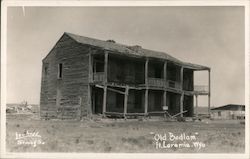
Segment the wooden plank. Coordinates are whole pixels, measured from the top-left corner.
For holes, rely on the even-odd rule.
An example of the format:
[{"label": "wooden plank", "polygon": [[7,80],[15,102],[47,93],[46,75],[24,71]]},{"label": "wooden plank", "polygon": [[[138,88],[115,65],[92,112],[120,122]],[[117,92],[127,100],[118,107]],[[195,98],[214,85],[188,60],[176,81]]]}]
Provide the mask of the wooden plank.
[{"label": "wooden plank", "polygon": [[148,86],[148,65],[149,61],[150,60],[146,59],[145,66],[145,85]]},{"label": "wooden plank", "polygon": [[208,71],[208,110],[209,118],[211,114],[210,115],[211,112],[210,111],[211,97],[211,77],[210,68]]},{"label": "wooden plank", "polygon": [[127,100],[128,102],[129,89],[127,85],[126,87],[124,97],[124,117],[126,117],[127,111],[127,102],[128,104]]},{"label": "wooden plank", "polygon": [[148,112],[148,89],[146,89],[145,92],[145,100],[144,113],[147,114]]},{"label": "wooden plank", "polygon": [[196,117],[198,117],[198,95],[195,95],[196,101]]},{"label": "wooden plank", "polygon": [[103,101],[103,109],[102,113],[105,118],[106,109],[106,105],[107,95],[107,86],[104,86],[104,90]]},{"label": "wooden plank", "polygon": [[[183,112],[183,108],[184,96],[184,92],[182,92],[180,100],[180,112],[182,112]],[[181,117],[183,117],[183,113],[181,115]]]},{"label": "wooden plank", "polygon": [[164,80],[167,81],[167,62],[165,60],[164,64],[164,68],[163,71],[164,69],[163,77],[164,75]]},{"label": "wooden plank", "polygon": [[93,60],[92,55],[93,54],[89,53],[89,81],[90,83],[93,82]]},{"label": "wooden plank", "polygon": [[166,90],[164,90],[163,97],[163,104],[165,107],[167,103],[166,98],[166,94],[167,94]]},{"label": "wooden plank", "polygon": [[104,83],[107,83],[108,73],[108,52],[105,51],[105,55],[104,66]]},{"label": "wooden plank", "polygon": [[123,92],[112,88],[106,88],[109,90],[117,93],[124,94],[125,96],[126,92]]}]

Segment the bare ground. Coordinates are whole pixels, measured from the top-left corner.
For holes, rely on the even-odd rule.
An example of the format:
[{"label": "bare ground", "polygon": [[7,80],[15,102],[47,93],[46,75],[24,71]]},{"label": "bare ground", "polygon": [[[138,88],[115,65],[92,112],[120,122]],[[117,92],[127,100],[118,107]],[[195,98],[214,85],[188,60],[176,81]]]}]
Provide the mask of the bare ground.
[{"label": "bare ground", "polygon": [[[111,119],[89,120],[78,121],[60,120],[41,120],[33,115],[7,115],[7,151],[14,152],[119,152],[133,152],[156,153],[183,153],[244,153],[245,146],[244,142],[245,138],[244,124],[242,124],[238,121],[209,121],[211,120],[195,122],[172,122],[161,120],[149,120],[145,121],[137,120],[115,120]],[[16,134],[23,134],[27,130],[30,132],[38,132],[44,144],[37,144],[35,147],[29,144],[18,144],[16,138]],[[183,133],[190,136],[195,135],[196,137],[195,142],[203,143],[205,147],[201,148],[193,147],[176,147],[172,144],[178,144],[187,143],[191,145],[193,141],[185,140],[178,140],[170,141],[169,136],[169,132],[173,133],[174,135],[179,136]],[[155,134],[165,134],[165,132],[167,136],[165,147],[156,149],[156,141],[154,138]],[[166,147],[168,143],[173,145],[170,147]]]}]

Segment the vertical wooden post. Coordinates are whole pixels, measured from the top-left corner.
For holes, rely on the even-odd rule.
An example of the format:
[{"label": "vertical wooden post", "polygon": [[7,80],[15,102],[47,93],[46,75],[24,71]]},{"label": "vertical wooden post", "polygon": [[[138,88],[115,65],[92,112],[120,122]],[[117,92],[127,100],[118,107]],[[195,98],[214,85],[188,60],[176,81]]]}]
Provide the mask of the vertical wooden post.
[{"label": "vertical wooden post", "polygon": [[127,108],[127,104],[129,92],[128,84],[125,89],[124,100],[124,117],[126,120]]},{"label": "vertical wooden post", "polygon": [[166,96],[167,91],[166,93],[167,81],[167,63],[165,60],[164,64],[163,68],[164,67],[163,69],[164,73],[163,71],[164,81],[164,86],[163,101],[163,105],[166,106],[167,105]]},{"label": "vertical wooden post", "polygon": [[102,114],[103,112],[103,117],[105,117],[106,110],[107,100],[107,88],[108,74],[108,53],[109,52],[105,51],[104,66],[104,82],[103,80],[104,84],[104,88],[103,101],[103,109]]},{"label": "vertical wooden post", "polygon": [[198,117],[198,95],[197,94],[195,95],[196,101],[196,117]]},{"label": "vertical wooden post", "polygon": [[146,89],[145,92],[145,104],[144,109],[145,107],[144,112],[146,116],[148,112],[148,89]]},{"label": "vertical wooden post", "polygon": [[93,82],[93,60],[92,55],[93,54],[89,53],[89,83]]},{"label": "vertical wooden post", "polygon": [[92,89],[90,83],[88,86],[88,105],[89,107],[87,109],[87,115],[92,115],[92,100],[91,102]]},{"label": "vertical wooden post", "polygon": [[108,80],[108,52],[105,52],[105,56],[104,65],[104,84],[106,84]]},{"label": "vertical wooden post", "polygon": [[147,115],[148,111],[148,65],[149,61],[150,60],[146,59],[145,66],[145,83],[146,87],[145,92],[145,96],[144,111],[145,115]]},{"label": "vertical wooden post", "polygon": [[150,60],[146,59],[145,66],[145,84],[147,88],[148,86],[148,65],[149,61]]},{"label": "vertical wooden post", "polygon": [[208,71],[208,111],[209,119],[211,114],[210,110],[211,104],[210,106],[211,102],[211,79],[210,68]]},{"label": "vertical wooden post", "polygon": [[102,112],[104,118],[105,116],[106,110],[106,106],[107,92],[107,86],[105,85],[103,89],[104,89],[103,100],[103,109]]},{"label": "vertical wooden post", "polygon": [[[180,76],[180,80],[181,90],[182,91],[180,101],[180,112],[183,112],[183,107],[184,97],[183,84],[183,66],[181,66]],[[181,114],[181,117],[183,117],[183,114]]]},{"label": "vertical wooden post", "polygon": [[[181,93],[180,104],[180,112],[183,112],[183,108],[184,98],[184,92]],[[183,117],[183,113],[181,113],[181,117]]]}]

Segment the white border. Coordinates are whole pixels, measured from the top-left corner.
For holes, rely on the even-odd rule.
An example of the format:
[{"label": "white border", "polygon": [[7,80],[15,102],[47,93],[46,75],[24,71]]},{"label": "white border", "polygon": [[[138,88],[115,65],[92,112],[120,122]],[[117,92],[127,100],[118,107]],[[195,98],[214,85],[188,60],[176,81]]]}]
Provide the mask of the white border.
[{"label": "white border", "polygon": [[[233,159],[237,158],[245,159],[250,158],[249,153],[249,87],[249,65],[250,61],[249,54],[250,53],[249,48],[249,1],[247,0],[229,1],[225,0],[217,1],[20,1],[16,1],[13,0],[9,1],[3,1],[1,7],[1,50],[1,146],[0,157],[7,158],[80,158],[84,157],[91,158],[128,158],[132,159],[136,158],[159,158],[159,159],[168,157],[173,158],[184,158],[197,159],[202,157],[209,158],[222,158]],[[11,6],[77,6],[244,6],[245,8],[245,103],[246,107],[245,144],[245,154],[229,154],[215,153],[217,154],[209,153],[177,153],[149,153],[145,154],[139,153],[75,153],[14,153],[6,152],[6,140],[5,142],[6,134],[6,115],[5,111],[6,105],[6,65],[7,57],[6,59],[7,25],[7,7]]]}]

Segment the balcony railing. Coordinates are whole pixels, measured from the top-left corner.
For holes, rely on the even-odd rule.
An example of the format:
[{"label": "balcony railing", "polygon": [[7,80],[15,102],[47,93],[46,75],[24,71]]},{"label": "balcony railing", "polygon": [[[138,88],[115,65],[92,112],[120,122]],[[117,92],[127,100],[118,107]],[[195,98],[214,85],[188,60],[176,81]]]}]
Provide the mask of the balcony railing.
[{"label": "balcony railing", "polygon": [[180,82],[168,80],[166,82],[164,79],[158,78],[148,78],[148,84],[149,86],[158,87],[166,87],[164,86],[172,88],[179,89],[181,88],[181,86]]},{"label": "balcony railing", "polygon": [[148,78],[148,84],[149,86],[158,87],[164,87],[166,85],[166,81],[164,79],[158,78]]},{"label": "balcony railing", "polygon": [[204,93],[208,93],[209,91],[208,86],[206,85],[194,85],[194,90],[195,92]]},{"label": "balcony railing", "polygon": [[167,85],[168,83],[167,87],[179,89],[181,88],[181,86],[180,82],[169,80],[167,81]]},{"label": "balcony railing", "polygon": [[97,72],[93,74],[93,78],[94,82],[100,82],[104,81],[104,72]]}]

